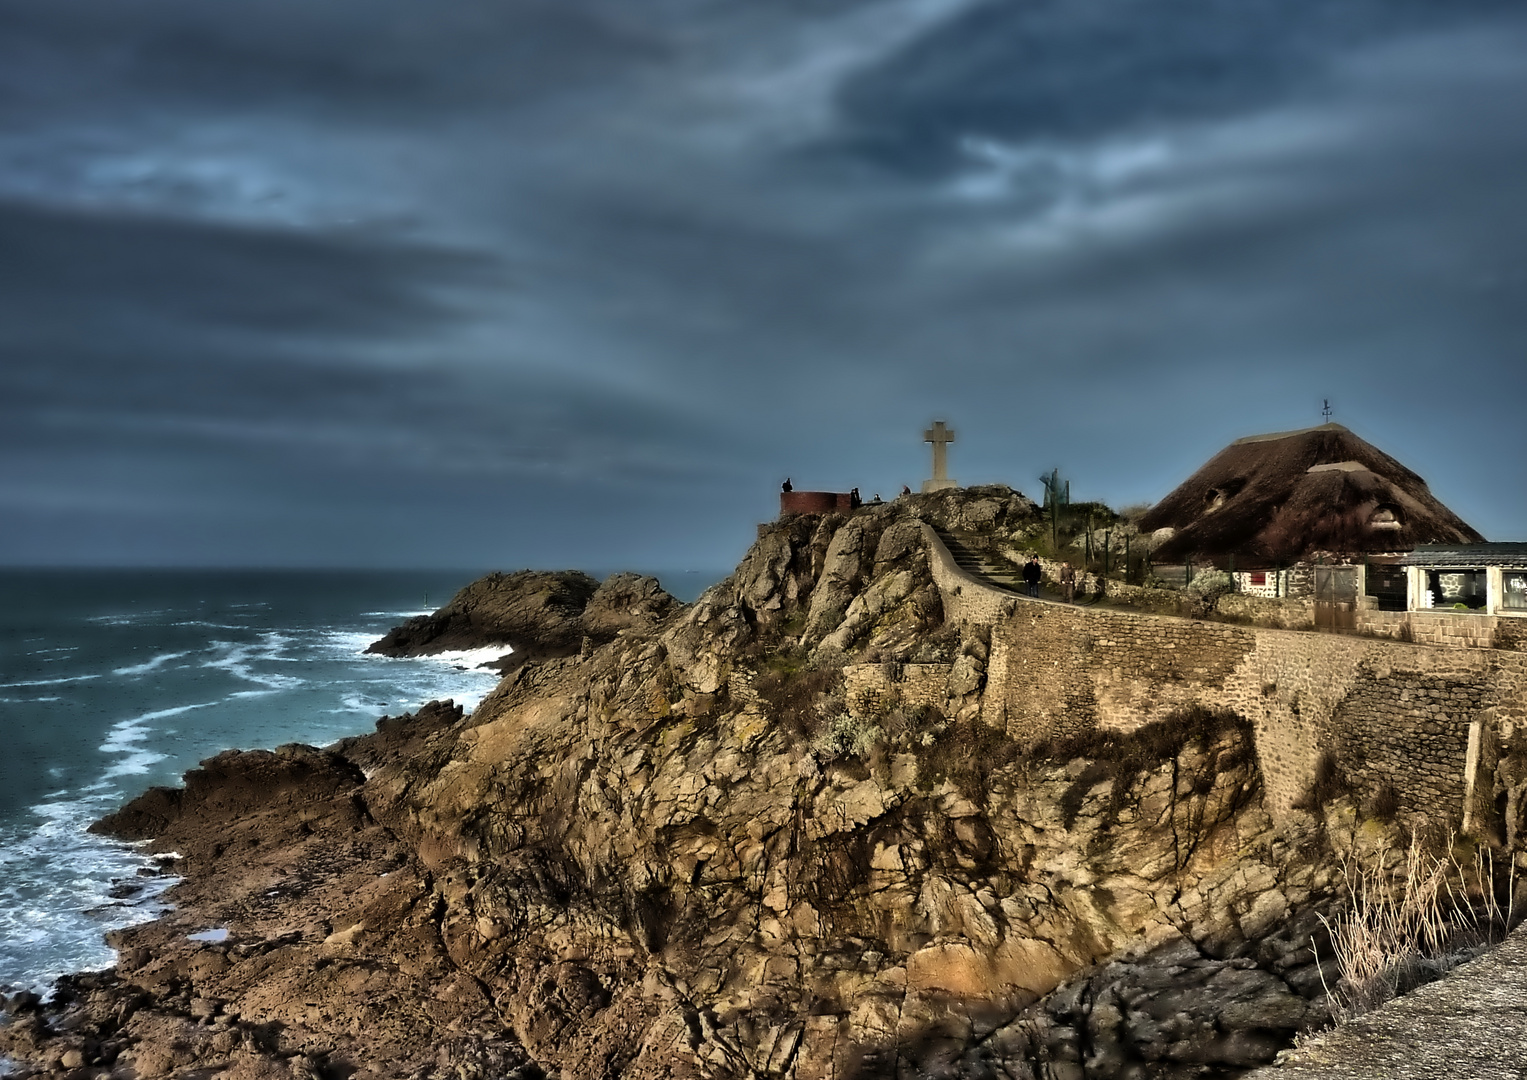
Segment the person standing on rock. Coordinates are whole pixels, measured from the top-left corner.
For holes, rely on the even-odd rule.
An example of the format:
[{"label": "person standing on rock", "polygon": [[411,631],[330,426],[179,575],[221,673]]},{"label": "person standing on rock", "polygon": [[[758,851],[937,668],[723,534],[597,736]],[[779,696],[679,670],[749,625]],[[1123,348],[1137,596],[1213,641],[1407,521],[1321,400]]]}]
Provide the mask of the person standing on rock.
[{"label": "person standing on rock", "polygon": [[1039,597],[1039,587],[1042,571],[1037,556],[1032,555],[1022,571],[1028,595],[1035,598]]},{"label": "person standing on rock", "polygon": [[1074,603],[1076,572],[1069,562],[1063,562],[1059,575],[1063,601],[1067,603]]}]

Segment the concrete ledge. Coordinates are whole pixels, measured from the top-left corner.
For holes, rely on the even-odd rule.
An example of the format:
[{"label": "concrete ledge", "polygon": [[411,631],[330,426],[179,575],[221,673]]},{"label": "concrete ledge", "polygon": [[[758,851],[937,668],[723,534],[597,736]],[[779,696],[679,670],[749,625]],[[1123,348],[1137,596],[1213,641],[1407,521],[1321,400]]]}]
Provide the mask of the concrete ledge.
[{"label": "concrete ledge", "polygon": [[1483,1080],[1520,1080],[1527,1075],[1527,932],[1519,929],[1495,950],[1453,972],[1447,978],[1414,991],[1345,1026],[1308,1041],[1277,1064],[1250,1072],[1248,1080]]}]

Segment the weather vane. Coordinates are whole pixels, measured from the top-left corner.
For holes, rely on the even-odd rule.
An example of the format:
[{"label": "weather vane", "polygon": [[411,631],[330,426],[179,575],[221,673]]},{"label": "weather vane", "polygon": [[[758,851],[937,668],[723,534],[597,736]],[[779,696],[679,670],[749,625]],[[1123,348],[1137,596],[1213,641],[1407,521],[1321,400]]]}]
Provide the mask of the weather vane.
[{"label": "weather vane", "polygon": [[1325,421],[1329,424],[1332,413],[1332,410],[1329,403],[1329,398],[1323,400],[1323,406],[1322,415]]}]

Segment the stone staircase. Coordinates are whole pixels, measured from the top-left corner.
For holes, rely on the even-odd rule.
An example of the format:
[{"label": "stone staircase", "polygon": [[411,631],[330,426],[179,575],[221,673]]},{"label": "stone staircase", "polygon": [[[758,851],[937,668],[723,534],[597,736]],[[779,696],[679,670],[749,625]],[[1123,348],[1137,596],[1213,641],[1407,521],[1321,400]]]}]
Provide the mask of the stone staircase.
[{"label": "stone staircase", "polygon": [[944,545],[959,568],[982,582],[1004,590],[1021,593],[1024,584],[1018,571],[1001,560],[994,559],[978,548],[972,546],[956,534],[935,526],[934,531]]}]

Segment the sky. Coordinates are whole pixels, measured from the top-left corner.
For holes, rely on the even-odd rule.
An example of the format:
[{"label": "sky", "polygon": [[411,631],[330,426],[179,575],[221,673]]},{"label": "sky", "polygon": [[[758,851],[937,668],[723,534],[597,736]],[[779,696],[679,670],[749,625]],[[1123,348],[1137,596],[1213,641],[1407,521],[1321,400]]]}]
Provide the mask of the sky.
[{"label": "sky", "polygon": [[890,495],[930,474],[922,431],[936,418],[955,428],[949,472],[964,484],[1002,482],[1037,497],[1039,475],[1058,466],[1077,498],[1127,505],[1158,500],[1234,437],[1318,425],[1322,409],[1426,478],[1435,494],[1490,539],[1527,539],[1525,396],[1527,392],[1527,8],[1504,0],[447,0],[0,0],[0,565],[729,568],[776,509],[778,485]]}]

